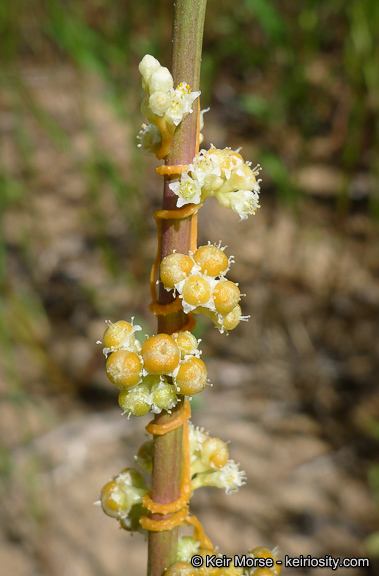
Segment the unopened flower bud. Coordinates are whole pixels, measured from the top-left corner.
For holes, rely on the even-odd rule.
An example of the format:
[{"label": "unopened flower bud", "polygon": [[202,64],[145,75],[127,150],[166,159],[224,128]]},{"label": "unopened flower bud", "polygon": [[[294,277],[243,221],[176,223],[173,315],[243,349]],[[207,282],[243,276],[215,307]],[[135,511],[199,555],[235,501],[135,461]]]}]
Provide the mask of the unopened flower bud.
[{"label": "unopened flower bud", "polygon": [[138,68],[140,73],[145,81],[147,82],[151,76],[153,72],[161,68],[161,66],[158,60],[152,56],[147,54],[143,58],[140,63]]},{"label": "unopened flower bud", "polygon": [[150,397],[151,391],[151,387],[143,381],[143,382],[138,385],[131,390],[125,389],[120,392],[118,400],[119,405],[124,412],[130,416],[141,417],[149,413],[151,406]]},{"label": "unopened flower bud", "polygon": [[242,316],[242,311],[239,305],[237,305],[232,311],[223,318],[221,324],[223,329],[228,330],[232,330],[237,327],[239,323],[241,320],[246,321],[250,317],[246,316]]},{"label": "unopened flower bud", "polygon": [[169,93],[173,88],[173,79],[171,74],[167,68],[161,66],[153,72],[149,78],[148,82],[149,90],[151,95],[157,92],[162,92]]},{"label": "unopened flower bud", "polygon": [[181,358],[183,358],[187,355],[192,355],[198,353],[198,341],[192,333],[188,331],[185,331],[176,333],[172,334],[172,336],[175,340],[180,350],[181,354]]},{"label": "unopened flower bud", "polygon": [[203,443],[201,451],[201,458],[203,463],[211,468],[215,469],[219,469],[224,467],[227,463],[229,458],[229,451],[227,446],[221,439],[210,437]]},{"label": "unopened flower bud", "polygon": [[188,276],[194,264],[191,258],[186,255],[178,253],[173,253],[173,254],[166,256],[162,261],[160,265],[160,278],[165,287],[170,289],[174,289],[176,283],[180,282]]},{"label": "unopened flower bud", "polygon": [[149,106],[152,112],[158,116],[163,116],[166,111],[170,105],[170,95],[166,92],[161,91],[157,91],[152,94],[149,99]]},{"label": "unopened flower bud", "polygon": [[240,299],[240,291],[237,285],[230,281],[225,280],[219,282],[214,289],[212,295],[217,314],[228,315],[237,305]]},{"label": "unopened flower bud", "polygon": [[159,334],[149,338],[143,343],[141,352],[144,364],[144,369],[151,374],[169,374],[173,372],[178,365],[180,360],[180,351],[174,339],[170,336],[166,334]]},{"label": "unopened flower bud", "polygon": [[119,519],[127,516],[134,505],[142,503],[142,499],[148,490],[142,476],[138,471],[131,468],[127,468],[106,484],[101,491],[100,499],[102,507],[105,513],[110,516]]},{"label": "unopened flower bud", "polygon": [[177,404],[177,397],[173,385],[168,383],[165,379],[153,385],[151,390],[153,406],[152,411],[155,413],[159,413],[163,410],[169,411],[172,408]]},{"label": "unopened flower bud", "polygon": [[119,346],[124,341],[125,341],[132,332],[133,327],[130,323],[126,321],[120,320],[120,321],[113,323],[109,321],[108,326],[104,333],[103,338],[103,345],[108,348]]},{"label": "unopened flower bud", "polygon": [[178,392],[183,395],[191,396],[200,392],[204,389],[208,381],[207,376],[207,370],[205,364],[200,358],[193,357],[182,363],[174,379],[175,385]]},{"label": "unopened flower bud", "polygon": [[136,353],[124,350],[120,350],[112,353],[108,358],[106,364],[106,373],[109,380],[118,387],[130,388],[141,382],[142,368],[142,364],[140,358]]},{"label": "unopened flower bud", "polygon": [[210,276],[216,277],[226,273],[229,266],[229,260],[223,251],[215,245],[209,244],[208,245],[199,247],[192,256],[200,268],[201,272]]},{"label": "unopened flower bud", "polygon": [[207,279],[199,275],[193,275],[188,278],[184,283],[181,291],[183,299],[188,305],[194,307],[203,306],[209,301],[211,294],[211,287]]}]

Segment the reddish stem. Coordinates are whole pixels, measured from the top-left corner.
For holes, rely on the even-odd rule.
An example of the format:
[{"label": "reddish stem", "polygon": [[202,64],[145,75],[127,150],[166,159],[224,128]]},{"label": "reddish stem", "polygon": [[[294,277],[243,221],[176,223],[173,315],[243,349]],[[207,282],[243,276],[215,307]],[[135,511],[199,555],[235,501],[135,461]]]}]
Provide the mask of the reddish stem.
[{"label": "reddish stem", "polygon": [[[175,86],[182,82],[188,83],[193,91],[197,91],[199,87],[201,53],[206,0],[173,0],[173,37],[172,70]],[[163,504],[170,503],[179,498],[181,481],[183,429],[181,427],[167,434],[154,437],[152,485],[152,500]],[[177,552],[178,528],[169,531],[149,532],[148,549],[148,576],[161,576],[166,568],[176,561]],[[169,154],[166,159],[166,165],[179,165],[191,163],[196,152],[197,114],[196,101],[193,107],[194,111],[186,117],[175,133]],[[177,252],[188,253],[190,246],[192,216],[181,219],[170,219],[162,221],[162,258],[176,250]],[[170,334],[179,329],[186,323],[184,312],[180,312],[158,317],[158,332]],[[165,176],[163,202],[163,210],[175,209],[177,198],[167,185],[176,179]],[[182,410],[183,402],[179,402],[171,415],[163,412],[154,418],[155,424],[161,424],[173,418],[178,410]],[[172,294],[159,287],[159,304],[169,303],[173,298]],[[158,515],[153,515],[154,520],[165,518]]]}]

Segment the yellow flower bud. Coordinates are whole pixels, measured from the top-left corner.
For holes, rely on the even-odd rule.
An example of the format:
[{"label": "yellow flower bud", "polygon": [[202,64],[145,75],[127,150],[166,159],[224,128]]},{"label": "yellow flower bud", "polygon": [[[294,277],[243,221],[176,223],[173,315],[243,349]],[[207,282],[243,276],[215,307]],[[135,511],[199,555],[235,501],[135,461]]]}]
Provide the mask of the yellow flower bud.
[{"label": "yellow flower bud", "polygon": [[187,278],[194,264],[191,258],[185,254],[175,253],[165,257],[160,264],[160,274],[161,280],[165,287],[174,290],[175,284]]},{"label": "yellow flower bud", "polygon": [[141,381],[142,362],[136,353],[123,350],[119,350],[111,354],[107,360],[106,365],[106,373],[109,380],[118,387],[131,388]]},{"label": "yellow flower bud", "polygon": [[182,331],[184,332],[179,332],[172,335],[176,342],[180,350],[182,358],[187,355],[194,354],[198,348],[198,342],[195,336],[191,332],[187,331]]},{"label": "yellow flower bud", "polygon": [[225,280],[218,283],[214,289],[212,296],[213,296],[214,303],[217,313],[224,315],[228,315],[237,305],[240,299],[240,291],[237,285],[231,281]]},{"label": "yellow flower bud", "polygon": [[169,374],[173,372],[178,365],[180,360],[180,351],[178,346],[173,338],[166,334],[159,334],[149,338],[143,343],[141,352],[144,364],[144,369],[151,374]]},{"label": "yellow flower bud", "polygon": [[229,451],[227,446],[220,438],[209,438],[203,443],[201,451],[201,459],[204,464],[209,466],[212,468],[217,469],[221,468],[225,466],[229,458]]},{"label": "yellow flower bud", "polygon": [[180,394],[191,396],[200,392],[204,389],[207,383],[207,370],[203,361],[197,357],[193,357],[182,363],[174,379],[177,390]]},{"label": "yellow flower bud", "polygon": [[123,501],[123,497],[120,494],[118,485],[114,479],[105,484],[102,489],[100,499],[103,510],[108,516],[115,518],[119,518],[119,511]]},{"label": "yellow flower bud", "polygon": [[241,308],[238,304],[233,310],[224,317],[222,321],[222,325],[225,330],[233,330],[239,324],[242,314]]},{"label": "yellow flower bud", "polygon": [[103,343],[104,347],[109,348],[116,347],[122,344],[122,343],[132,332],[133,326],[128,321],[120,320],[115,323],[107,322],[108,326],[104,333],[103,338]]},{"label": "yellow flower bud", "polygon": [[200,247],[194,252],[193,258],[200,268],[201,272],[210,276],[215,277],[219,276],[227,271],[229,264],[228,258],[221,249],[216,246],[209,244],[209,245]]},{"label": "yellow flower bud", "polygon": [[183,285],[182,292],[183,300],[191,306],[202,306],[206,304],[210,298],[211,292],[211,288],[209,283],[206,279],[201,276],[197,275],[193,275],[186,280]]}]

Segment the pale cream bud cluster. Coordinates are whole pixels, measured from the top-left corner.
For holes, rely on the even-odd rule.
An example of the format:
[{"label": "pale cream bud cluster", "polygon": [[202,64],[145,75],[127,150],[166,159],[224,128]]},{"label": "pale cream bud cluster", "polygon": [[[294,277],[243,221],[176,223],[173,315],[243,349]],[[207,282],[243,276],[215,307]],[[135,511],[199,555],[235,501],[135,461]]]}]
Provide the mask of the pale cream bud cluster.
[{"label": "pale cream bud cluster", "polygon": [[161,65],[157,59],[150,55],[145,55],[139,65],[139,70],[142,76],[142,86],[147,94],[141,105],[141,111],[149,121],[148,125],[144,124],[137,138],[140,140],[139,147],[148,152],[157,153],[160,149],[163,141],[169,134],[173,135],[177,127],[188,114],[192,112],[192,104],[200,94],[200,91],[192,92],[189,85],[182,82],[174,89],[172,76],[169,70]]},{"label": "pale cream bud cluster", "polygon": [[142,505],[142,501],[148,490],[143,477],[138,471],[132,468],[126,468],[106,484],[102,489],[99,502],[94,503],[101,505],[105,513],[119,521],[121,527],[129,531],[134,531],[141,530],[139,522],[140,518],[148,512]]},{"label": "pale cream bud cluster", "polygon": [[229,460],[229,451],[226,443],[218,438],[211,437],[204,429],[195,428],[190,422],[189,425],[190,452],[191,462],[191,486],[193,490],[203,486],[212,486],[224,489],[227,495],[237,491],[245,482],[246,477],[244,472],[239,469],[239,465],[233,460]]},{"label": "pale cream bud cluster", "polygon": [[202,313],[211,318],[221,333],[235,328],[241,320],[247,320],[249,317],[243,316],[239,304],[241,294],[237,284],[226,279],[226,276],[234,257],[227,258],[224,252],[224,248],[209,243],[208,245],[200,247],[194,252],[187,255],[176,252],[165,257],[162,261],[160,267],[160,278],[166,290],[175,290],[181,299],[184,312]]},{"label": "pale cream bud cluster", "polygon": [[245,162],[239,152],[228,148],[221,150],[212,146],[209,150],[203,150],[194,158],[193,163],[188,166],[188,170],[183,172],[179,181],[171,183],[168,187],[178,196],[177,208],[187,204],[199,204],[211,196],[215,196],[221,205],[231,209],[239,215],[241,219],[246,219],[250,214],[254,214],[259,207],[260,181],[257,177],[261,169],[259,165],[251,168],[251,162]]},{"label": "pale cream bud cluster", "polygon": [[163,410],[169,411],[178,403],[178,395],[192,396],[202,391],[208,383],[208,377],[205,364],[200,358],[201,352],[198,348],[199,342],[194,335],[187,331],[175,333],[171,335],[161,334],[147,338],[142,345],[134,336],[135,331],[141,330],[140,326],[122,320],[115,323],[108,322],[108,327],[103,335],[104,355],[109,355],[106,362],[106,373],[109,380],[120,389],[119,404],[125,413],[134,416],[142,416],[150,412],[159,413]]}]

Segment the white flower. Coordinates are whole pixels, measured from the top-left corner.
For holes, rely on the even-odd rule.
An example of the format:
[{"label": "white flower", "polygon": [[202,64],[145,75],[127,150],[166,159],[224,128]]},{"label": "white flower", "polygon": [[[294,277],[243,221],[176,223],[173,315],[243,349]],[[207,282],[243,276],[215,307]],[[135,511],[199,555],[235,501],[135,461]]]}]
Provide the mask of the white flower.
[{"label": "white flower", "polygon": [[258,199],[259,200],[257,192],[248,190],[240,190],[236,192],[220,193],[219,195],[216,191],[216,196],[222,206],[230,208],[240,216],[241,220],[247,219],[248,215],[254,214],[259,207]]},{"label": "white flower", "polygon": [[[188,170],[191,174],[193,178],[197,180],[203,188],[203,185],[211,179],[216,179],[213,177],[220,177],[221,173],[220,168],[208,159],[200,156],[193,164],[189,165]],[[218,178],[221,182],[220,186],[224,181]]]},{"label": "white flower", "polygon": [[192,105],[194,101],[201,93],[200,91],[192,92],[188,84],[180,83],[178,87],[175,90],[172,96],[171,106],[166,113],[167,120],[174,124],[177,127],[183,119],[188,113],[192,113]]},{"label": "white flower", "polygon": [[137,137],[140,142],[137,146],[143,150],[150,153],[156,153],[160,149],[162,142],[161,135],[158,127],[152,124],[142,124],[141,129]]},{"label": "white flower", "polygon": [[169,188],[178,196],[177,207],[182,207],[183,205],[192,203],[195,204],[199,204],[201,201],[201,187],[198,181],[194,180],[187,172],[183,172],[180,181],[169,184]]}]

